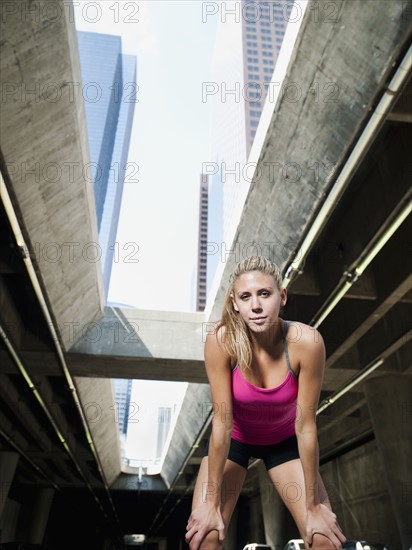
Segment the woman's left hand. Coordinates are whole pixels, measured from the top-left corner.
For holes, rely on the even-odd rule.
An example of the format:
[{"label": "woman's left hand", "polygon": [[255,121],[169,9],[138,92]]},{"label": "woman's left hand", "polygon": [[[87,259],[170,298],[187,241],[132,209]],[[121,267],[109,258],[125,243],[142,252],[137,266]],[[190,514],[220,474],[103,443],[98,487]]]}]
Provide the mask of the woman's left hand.
[{"label": "woman's left hand", "polygon": [[317,504],[315,507],[308,509],[307,515],[306,532],[306,541],[310,547],[312,544],[314,534],[320,534],[328,538],[333,544],[337,550],[341,550],[342,546],[342,543],[346,541],[346,537],[343,535],[342,530],[337,521],[337,516],[328,507],[323,504]]},{"label": "woman's left hand", "polygon": [[197,550],[205,536],[211,531],[216,530],[218,533],[219,541],[223,542],[225,534],[225,527],[219,507],[203,502],[192,511],[187,524],[186,542],[188,542],[191,550]]}]

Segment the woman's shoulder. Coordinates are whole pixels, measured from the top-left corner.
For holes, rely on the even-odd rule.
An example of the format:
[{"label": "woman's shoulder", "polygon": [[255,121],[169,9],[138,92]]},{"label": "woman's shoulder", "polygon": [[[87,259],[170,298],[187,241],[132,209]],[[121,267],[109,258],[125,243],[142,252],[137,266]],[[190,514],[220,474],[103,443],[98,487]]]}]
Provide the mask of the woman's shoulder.
[{"label": "woman's shoulder", "polygon": [[215,323],[209,323],[208,329],[205,342],[205,358],[209,358],[223,363],[227,365],[232,365],[232,359],[225,344],[226,334],[226,327],[220,322]]},{"label": "woman's shoulder", "polygon": [[302,322],[293,320],[286,320],[287,328],[286,340],[288,344],[291,344],[298,348],[306,349],[309,347],[322,347],[324,344],[322,336],[316,328]]},{"label": "woman's shoulder", "polygon": [[215,348],[221,349],[223,351],[225,350],[226,328],[224,324],[220,321],[215,321],[217,322],[212,322],[208,323],[207,331],[206,336],[205,342],[205,346]]}]

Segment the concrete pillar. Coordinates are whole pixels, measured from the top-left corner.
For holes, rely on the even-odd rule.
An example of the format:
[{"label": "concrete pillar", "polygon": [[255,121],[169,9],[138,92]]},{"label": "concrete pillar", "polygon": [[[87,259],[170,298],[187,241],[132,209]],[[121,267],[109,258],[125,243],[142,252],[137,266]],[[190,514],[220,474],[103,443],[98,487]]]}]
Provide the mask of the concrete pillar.
[{"label": "concrete pillar", "polygon": [[20,503],[10,499],[8,499],[4,507],[2,515],[0,519],[0,542],[2,543],[13,542],[16,538],[16,533],[20,512],[21,507]]},{"label": "concrete pillar", "polygon": [[232,515],[232,517],[227,530],[223,547],[223,550],[238,550],[237,542],[238,520],[238,505],[236,505]]},{"label": "concrete pillar", "polygon": [[258,494],[250,499],[249,504],[250,526],[250,539],[254,542],[260,543],[264,542],[265,538],[263,521],[262,514],[262,506],[260,494]]},{"label": "concrete pillar", "polygon": [[14,452],[1,452],[0,455],[0,518],[1,518],[8,494],[13,480],[19,457],[18,453]]},{"label": "concrete pillar", "polygon": [[268,475],[263,462],[259,462],[256,466],[258,469],[260,492],[266,544],[270,545],[275,550],[283,549],[284,545],[284,538],[283,527],[285,519],[285,507]]},{"label": "concrete pillar", "polygon": [[366,381],[363,386],[379,451],[381,452],[387,486],[399,531],[403,549],[409,549],[412,545],[412,525],[410,519],[412,515],[412,476],[410,466],[410,461],[412,454],[412,377],[398,373],[390,375],[382,375]]},{"label": "concrete pillar", "polygon": [[51,488],[43,488],[38,491],[33,504],[30,516],[30,523],[28,529],[28,541],[33,544],[42,544],[52,502],[54,496],[55,490]]}]

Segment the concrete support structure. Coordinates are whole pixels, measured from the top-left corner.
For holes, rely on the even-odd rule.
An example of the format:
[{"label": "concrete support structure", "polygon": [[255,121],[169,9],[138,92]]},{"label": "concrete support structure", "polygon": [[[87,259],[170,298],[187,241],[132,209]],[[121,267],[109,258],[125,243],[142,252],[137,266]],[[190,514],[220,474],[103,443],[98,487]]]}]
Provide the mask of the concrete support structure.
[{"label": "concrete support structure", "polygon": [[264,540],[264,531],[262,515],[262,507],[261,498],[258,493],[249,499],[249,515],[250,519],[249,530],[249,536],[252,541],[260,543]]},{"label": "concrete support structure", "polygon": [[8,498],[0,520],[0,541],[3,543],[10,542],[14,541],[17,529],[21,506],[19,502],[9,499]]},{"label": "concrete support structure", "polygon": [[31,509],[30,522],[28,529],[28,541],[32,544],[37,544],[42,545],[51,507],[55,492],[55,490],[51,488],[43,488],[38,490]]},{"label": "concrete support structure", "polygon": [[0,518],[1,518],[13,479],[19,458],[18,453],[14,452],[2,452],[0,455]]},{"label": "concrete support structure", "polygon": [[232,516],[231,521],[227,530],[226,536],[223,548],[223,550],[238,550],[237,541],[237,533],[239,528],[238,521],[238,506],[236,506],[233,512]]},{"label": "concrete support structure", "polygon": [[0,455],[0,542],[5,542],[12,539],[17,522],[19,510],[19,505],[8,498],[9,493],[15,473],[19,458],[18,453],[12,452],[1,452]]},{"label": "concrete support structure", "polygon": [[[46,13],[51,4],[46,0],[36,2],[36,16],[30,10],[32,2],[23,0],[16,4],[16,17],[6,17],[2,30],[4,45],[0,59],[2,82],[9,83],[13,91],[0,105],[1,123],[1,146],[12,185],[8,190],[19,219],[24,220],[23,232],[30,236],[27,242],[28,252],[38,268],[42,287],[56,324],[60,329],[61,342],[67,350],[72,344],[70,327],[75,326],[84,327],[101,317],[104,304],[104,294],[100,262],[94,260],[98,238],[96,212],[92,182],[88,178],[86,168],[90,162],[82,87],[74,84],[81,82],[77,37],[70,6],[60,3],[61,16],[48,20]],[[59,92],[51,98],[47,91],[50,87]],[[15,128],[27,129],[16,133]]]},{"label": "concrete support structure", "polygon": [[408,376],[393,376],[385,375],[370,379],[363,385],[372,421],[378,448],[380,452],[384,466],[384,473],[402,544],[402,548],[409,549],[412,545],[412,499],[411,495],[412,479],[410,464],[412,453],[412,426],[411,409],[412,379]]},{"label": "concrete support structure", "polygon": [[119,475],[121,470],[120,457],[120,442],[115,412],[115,408],[113,388],[111,381],[107,379],[95,380],[88,378],[76,378],[75,380],[78,392],[84,407],[85,414],[93,440],[97,450],[108,486],[112,485]]},{"label": "concrete support structure", "polygon": [[274,486],[269,478],[263,463],[259,462],[256,466],[258,470],[260,494],[266,544],[270,545],[275,550],[279,550],[283,548],[284,544],[284,537],[283,528],[285,516],[285,507]]}]

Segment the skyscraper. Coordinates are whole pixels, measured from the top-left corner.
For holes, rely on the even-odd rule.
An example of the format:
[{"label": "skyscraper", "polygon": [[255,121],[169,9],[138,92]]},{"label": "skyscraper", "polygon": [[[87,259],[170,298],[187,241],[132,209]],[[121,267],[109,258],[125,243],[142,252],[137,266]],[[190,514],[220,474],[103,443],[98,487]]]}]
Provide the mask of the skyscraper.
[{"label": "skyscraper", "polygon": [[207,234],[207,252],[205,265],[206,269],[206,299],[210,291],[212,281],[210,275],[215,273],[221,256],[221,250],[223,235],[223,183],[218,172],[214,175],[208,176],[208,200],[207,221],[206,236]]},{"label": "skyscraper", "polygon": [[136,57],[121,54],[121,38],[117,36],[78,31],[78,38],[83,94],[85,106],[91,165],[90,173],[93,179],[101,255],[101,262],[106,299],[108,294],[112,264],[116,259],[117,248],[116,238],[123,188],[126,177],[132,173],[127,162],[136,98]]},{"label": "skyscraper", "polygon": [[[218,263],[218,256],[223,262],[232,242],[238,221],[236,217],[245,198],[253,172],[253,167],[248,165],[248,158],[269,88],[276,85],[271,80],[288,22],[293,19],[293,0],[261,1],[242,0],[222,3],[214,53],[212,82],[204,87],[204,101],[211,101],[212,113],[212,154],[213,162],[208,165],[208,173],[211,178],[211,187],[216,195],[223,195],[223,226],[220,236],[215,233],[212,243],[208,234],[209,253],[213,258],[208,267],[208,289],[210,288]],[[208,221],[209,226],[214,226],[216,204],[209,208]]]},{"label": "skyscraper", "polygon": [[161,457],[164,449],[165,444],[167,440],[171,424],[171,407],[158,407],[158,430],[157,437],[156,454],[156,458]]},{"label": "skyscraper", "polygon": [[121,205],[124,183],[133,182],[137,168],[134,163],[128,163],[128,156],[136,99],[136,57],[128,55],[122,55],[122,93],[118,98],[120,105],[118,121],[106,194],[99,233],[99,240],[102,252],[101,261],[104,287],[107,299],[109,289],[111,272],[114,261],[118,261],[120,244],[116,242],[116,237]]},{"label": "skyscraper", "polygon": [[115,401],[114,405],[115,409],[115,414],[118,424],[120,433],[126,435],[128,423],[129,415],[130,401],[131,397],[132,385],[133,380],[127,379],[114,379],[114,389]]},{"label": "skyscraper", "polygon": [[90,155],[91,165],[91,175],[93,179],[98,226],[99,232],[101,223],[108,182],[120,108],[120,102],[116,100],[115,88],[123,86],[122,77],[121,38],[117,36],[78,31],[78,38],[82,83],[83,96],[85,107]]},{"label": "skyscraper", "polygon": [[206,304],[207,269],[207,252],[208,230],[208,176],[201,173],[200,180],[199,207],[198,251],[197,280],[196,311],[203,311]]}]

